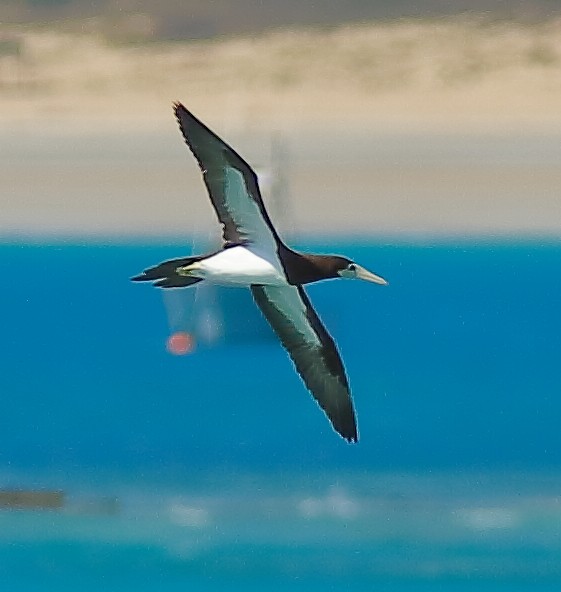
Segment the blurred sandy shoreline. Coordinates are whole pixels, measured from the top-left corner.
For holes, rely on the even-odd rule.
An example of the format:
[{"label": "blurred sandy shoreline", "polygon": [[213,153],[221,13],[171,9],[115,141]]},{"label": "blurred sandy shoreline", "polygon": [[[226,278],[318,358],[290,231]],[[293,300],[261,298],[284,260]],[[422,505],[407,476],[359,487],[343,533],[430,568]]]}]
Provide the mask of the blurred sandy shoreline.
[{"label": "blurred sandy shoreline", "polygon": [[3,183],[0,236],[58,235],[178,236],[217,227],[195,162],[186,151],[170,106],[179,99],[235,146],[255,167],[266,166],[274,134],[285,142],[289,161],[283,171],[291,188],[286,212],[270,211],[282,230],[294,234],[361,234],[365,236],[561,236],[561,22],[527,25],[459,19],[356,26],[326,30],[274,31],[259,36],[175,44],[111,45],[95,35],[23,29],[0,33],[0,172]]},{"label": "blurred sandy shoreline", "polygon": [[561,130],[561,21],[530,25],[460,18],[358,25],[324,30],[271,31],[257,36],[180,43],[129,45],[113,45],[94,34],[11,27],[2,29],[0,36],[0,126],[5,129],[30,124],[71,132],[86,129],[150,130],[170,125],[171,102],[179,99],[211,124],[249,131],[256,129],[320,130],[445,131],[475,132]]}]

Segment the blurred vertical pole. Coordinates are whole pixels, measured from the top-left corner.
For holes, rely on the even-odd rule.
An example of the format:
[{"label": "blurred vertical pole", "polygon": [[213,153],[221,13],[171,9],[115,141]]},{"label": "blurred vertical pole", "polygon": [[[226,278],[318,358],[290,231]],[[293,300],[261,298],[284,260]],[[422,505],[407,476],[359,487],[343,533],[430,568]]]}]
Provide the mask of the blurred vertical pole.
[{"label": "blurred vertical pole", "polygon": [[294,218],[290,196],[290,161],[287,143],[280,133],[275,133],[271,135],[270,148],[270,168],[271,172],[270,193],[267,206],[271,211],[271,215],[274,221],[275,225],[291,234],[296,234]]},{"label": "blurred vertical pole", "polygon": [[12,90],[22,91],[23,85],[23,74],[22,59],[23,55],[22,46],[22,40],[18,37],[12,34],[0,35],[0,89],[7,91]]}]

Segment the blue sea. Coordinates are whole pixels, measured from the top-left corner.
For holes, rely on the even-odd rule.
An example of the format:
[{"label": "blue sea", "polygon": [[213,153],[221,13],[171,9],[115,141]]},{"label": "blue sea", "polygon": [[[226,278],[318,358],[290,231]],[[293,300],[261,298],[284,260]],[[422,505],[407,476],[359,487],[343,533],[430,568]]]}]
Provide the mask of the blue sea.
[{"label": "blue sea", "polygon": [[216,298],[223,334],[218,341],[200,344],[191,355],[173,356],[165,348],[171,331],[197,322],[197,307],[172,315],[161,290],[129,282],[131,276],[165,259],[189,254],[190,239],[144,243],[105,241],[12,242],[0,245],[2,360],[0,379],[0,490],[63,491],[64,503],[60,509],[0,509],[0,589],[33,591],[318,590],[443,591],[557,591],[561,589],[561,273],[561,242],[547,239],[388,240],[355,237],[296,245],[304,250],[343,253],[389,280],[389,288],[345,280],[309,286],[310,299],[341,348],[358,413],[360,443],[350,446],[336,435],[292,369],[290,361],[242,293]]}]

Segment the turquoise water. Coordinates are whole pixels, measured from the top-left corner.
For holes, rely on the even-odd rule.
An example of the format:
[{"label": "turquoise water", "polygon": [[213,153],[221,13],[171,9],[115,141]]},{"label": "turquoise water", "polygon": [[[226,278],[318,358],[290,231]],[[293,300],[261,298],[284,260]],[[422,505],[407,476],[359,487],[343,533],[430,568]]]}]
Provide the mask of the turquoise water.
[{"label": "turquoise water", "polygon": [[[80,479],[58,476],[57,482],[69,491],[64,509],[57,511],[0,511],[0,578],[16,590],[71,590],[79,580],[81,590],[174,590],[184,587],[200,590],[257,589],[261,586],[276,590],[368,589],[372,586],[385,590],[558,590],[561,582],[561,509],[559,503],[561,477],[534,473],[468,473],[461,471],[443,474],[355,472],[253,474],[216,471],[202,476],[183,469],[168,479],[142,473],[126,478],[93,473]],[[43,483],[53,484],[53,474],[41,476]]]},{"label": "turquoise water", "polygon": [[[558,590],[561,582],[561,511],[559,500],[561,478],[535,473],[488,474],[459,472],[445,474],[344,472],[267,474],[261,473],[196,475],[184,469],[168,480],[140,474],[127,480],[94,473],[77,481],[58,476],[58,482],[69,490],[65,508],[58,511],[0,511],[0,579],[13,590],[72,590],[79,581],[81,589],[130,590],[229,590],[286,589],[309,590],[337,589],[428,590]],[[43,482],[52,483],[53,475],[41,477]]]},{"label": "turquoise water", "polygon": [[[170,356],[164,346],[170,329],[160,291],[129,283],[128,278],[159,260],[188,253],[178,244],[7,244],[0,247],[2,351],[0,437],[0,486],[63,489],[66,505],[59,511],[0,511],[0,580],[19,590],[95,590],[264,590],[558,590],[561,585],[561,467],[560,274],[561,243],[537,241],[518,243],[511,241],[417,244],[339,242],[334,248],[390,280],[389,288],[343,281],[309,287],[310,298],[341,347],[355,397],[361,440],[356,447],[339,440],[300,383],[280,347],[271,339],[226,340],[185,357]],[[311,244],[309,250],[326,251],[326,244]]]}]

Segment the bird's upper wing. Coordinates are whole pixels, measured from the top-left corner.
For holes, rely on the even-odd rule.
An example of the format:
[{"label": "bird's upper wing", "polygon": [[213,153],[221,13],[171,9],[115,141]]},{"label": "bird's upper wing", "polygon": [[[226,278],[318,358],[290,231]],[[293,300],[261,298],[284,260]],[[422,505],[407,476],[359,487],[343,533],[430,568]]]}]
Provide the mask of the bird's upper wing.
[{"label": "bird's upper wing", "polygon": [[355,415],[345,371],[334,341],[327,332],[314,310],[302,286],[259,286],[255,285],[251,287],[254,299],[285,347],[307,387],[327,415],[335,430],[348,441],[354,442],[358,439]]},{"label": "bird's upper wing", "polygon": [[223,227],[223,238],[226,244],[254,243],[275,250],[277,244],[280,240],[270,220],[263,203],[258,184],[257,176],[248,163],[244,160],[229,146],[185,108],[181,103],[175,103],[174,109],[183,137],[199,164],[212,204]]}]

